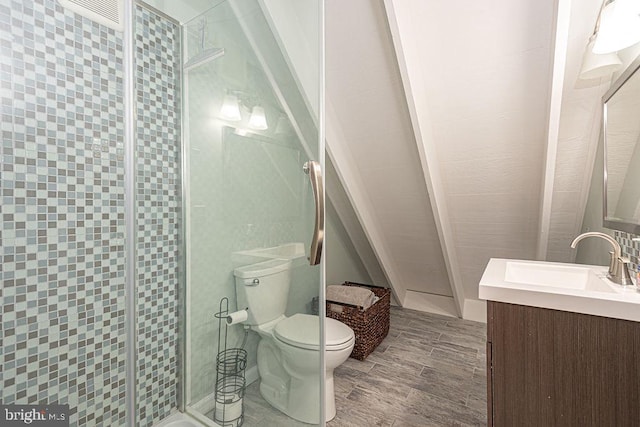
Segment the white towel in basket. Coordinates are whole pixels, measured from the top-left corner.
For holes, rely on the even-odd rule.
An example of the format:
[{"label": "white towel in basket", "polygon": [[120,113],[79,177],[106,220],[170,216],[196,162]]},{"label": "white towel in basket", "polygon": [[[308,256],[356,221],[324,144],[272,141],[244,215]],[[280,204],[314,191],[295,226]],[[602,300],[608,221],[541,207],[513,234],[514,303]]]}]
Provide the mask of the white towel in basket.
[{"label": "white towel in basket", "polygon": [[331,301],[354,305],[361,307],[364,311],[371,306],[376,300],[375,294],[370,290],[362,287],[352,286],[332,285],[328,285],[327,290],[326,299]]}]

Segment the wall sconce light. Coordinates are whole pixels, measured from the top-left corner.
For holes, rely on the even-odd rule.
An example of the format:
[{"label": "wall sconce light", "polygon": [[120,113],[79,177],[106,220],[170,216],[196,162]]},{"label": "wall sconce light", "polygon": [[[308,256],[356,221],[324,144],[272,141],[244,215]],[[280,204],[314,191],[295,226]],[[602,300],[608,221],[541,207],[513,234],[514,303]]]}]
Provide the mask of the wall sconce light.
[{"label": "wall sconce light", "polygon": [[640,42],[640,7],[636,0],[612,0],[602,8],[599,18],[600,26],[593,48],[593,53],[600,54],[615,52],[623,49]]},{"label": "wall sconce light", "polygon": [[593,51],[593,46],[595,42],[596,34],[595,32],[590,38],[584,53],[582,61],[582,66],[579,75],[579,79],[594,79],[609,76],[618,69],[623,64],[615,52],[603,54],[595,54]]},{"label": "wall sconce light", "polygon": [[268,129],[264,108],[257,105],[253,107],[249,121],[249,127],[256,130],[264,130]]},{"label": "wall sconce light", "polygon": [[242,109],[247,113],[251,111],[248,123],[248,127],[257,130],[266,130],[268,127],[264,108],[258,104],[258,99],[238,91],[229,92],[225,95],[219,116],[223,119],[236,122],[242,120]]},{"label": "wall sconce light", "polygon": [[640,41],[640,5],[635,4],[636,0],[603,0],[592,35],[590,37],[582,59],[582,64],[579,75],[579,79],[592,79],[610,76],[621,67],[622,63],[616,52]]},{"label": "wall sconce light", "polygon": [[280,115],[280,117],[278,118],[274,133],[277,135],[287,135],[291,133],[292,128],[288,118],[284,115]]},{"label": "wall sconce light", "polygon": [[241,114],[240,110],[239,103],[237,96],[233,94],[227,94],[224,98],[220,113],[220,117],[226,120],[231,121],[241,121]]}]

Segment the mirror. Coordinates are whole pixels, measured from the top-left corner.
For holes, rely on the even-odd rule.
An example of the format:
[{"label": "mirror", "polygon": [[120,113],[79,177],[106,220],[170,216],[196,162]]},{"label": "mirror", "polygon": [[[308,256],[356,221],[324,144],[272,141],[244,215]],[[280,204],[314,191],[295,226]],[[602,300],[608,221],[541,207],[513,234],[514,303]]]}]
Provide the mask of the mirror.
[{"label": "mirror", "polygon": [[604,121],[604,227],[636,234],[640,234],[640,71],[640,58],[626,70],[603,97],[604,107],[603,115]]}]

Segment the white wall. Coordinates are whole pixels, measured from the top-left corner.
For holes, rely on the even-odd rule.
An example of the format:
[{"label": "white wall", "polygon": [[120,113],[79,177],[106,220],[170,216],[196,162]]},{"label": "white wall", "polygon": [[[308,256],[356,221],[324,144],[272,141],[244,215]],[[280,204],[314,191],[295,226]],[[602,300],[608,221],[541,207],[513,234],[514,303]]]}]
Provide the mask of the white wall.
[{"label": "white wall", "polygon": [[320,87],[319,83],[321,75],[319,41],[320,12],[318,0],[259,0],[264,12],[281,44],[282,50],[288,58],[290,69],[293,70],[299,84],[307,98],[308,104],[315,116],[319,118],[320,94]]},{"label": "white wall", "polygon": [[377,257],[400,302],[404,302],[406,292],[411,291],[441,295],[451,298],[452,294],[440,243],[412,129],[392,40],[382,3],[368,0],[326,1],[327,109],[327,146],[363,227],[373,246]]},{"label": "white wall", "polygon": [[[610,234],[613,238],[613,234],[610,230],[603,228],[603,152],[602,133],[600,133],[599,141],[591,179],[588,200],[584,213],[582,224],[581,233],[593,231],[597,231]],[[589,238],[581,241],[578,246],[576,252],[575,262],[582,264],[597,265],[609,265],[609,252],[612,246],[607,241],[597,238]]]},{"label": "white wall", "polygon": [[553,2],[499,1],[470,2],[466,1],[428,2],[417,0],[389,0],[385,3],[394,10],[397,29],[396,52],[402,46],[405,90],[411,93],[410,104],[419,145],[423,145],[436,198],[435,203],[442,214],[439,219],[443,228],[455,287],[462,285],[465,300],[476,300],[479,280],[490,256],[531,259],[535,254],[550,76],[553,12]]},{"label": "white wall", "polygon": [[579,234],[588,195],[593,160],[595,156],[601,120],[601,96],[609,87],[610,78],[580,80],[578,76],[581,66],[584,49],[591,33],[602,1],[597,0],[586,0],[582,1],[572,1],[567,39],[566,64],[564,70],[559,71],[564,73],[557,139],[557,156],[555,164],[551,166],[553,174],[553,184],[550,204],[544,208],[549,210],[549,228],[541,238],[549,237],[546,253],[541,254],[541,258],[551,261],[572,262],[577,252],[570,248],[571,241]]},{"label": "white wall", "polygon": [[327,211],[325,252],[326,256],[326,285],[339,284],[348,281],[362,283],[372,284],[372,280],[366,270],[365,266],[359,258],[346,230],[340,221],[333,206],[330,202],[326,204]]},{"label": "white wall", "polygon": [[325,170],[327,197],[327,240],[326,245],[327,251],[326,276],[328,284],[342,283],[346,280],[371,284],[388,287],[388,281],[380,265],[358,218],[334,168],[332,161],[328,156]]}]

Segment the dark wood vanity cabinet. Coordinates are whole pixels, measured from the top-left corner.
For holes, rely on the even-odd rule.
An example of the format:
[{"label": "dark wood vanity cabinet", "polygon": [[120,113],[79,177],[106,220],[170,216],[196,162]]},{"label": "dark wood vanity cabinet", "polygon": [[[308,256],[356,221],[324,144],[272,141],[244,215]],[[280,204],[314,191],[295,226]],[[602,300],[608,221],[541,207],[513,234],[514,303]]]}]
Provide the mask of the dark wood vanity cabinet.
[{"label": "dark wood vanity cabinet", "polygon": [[523,426],[593,426],[601,427],[640,426],[640,323],[629,321],[526,306],[489,301],[487,332],[488,417],[490,426],[504,427]]}]

